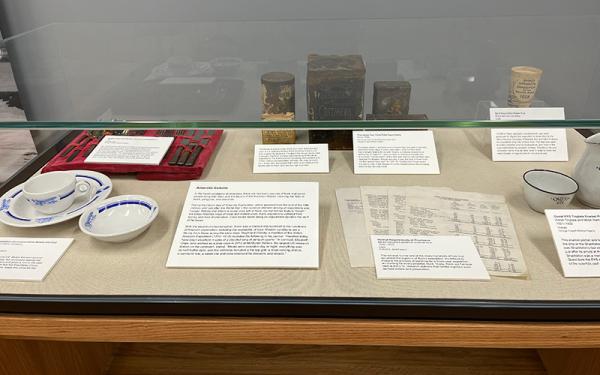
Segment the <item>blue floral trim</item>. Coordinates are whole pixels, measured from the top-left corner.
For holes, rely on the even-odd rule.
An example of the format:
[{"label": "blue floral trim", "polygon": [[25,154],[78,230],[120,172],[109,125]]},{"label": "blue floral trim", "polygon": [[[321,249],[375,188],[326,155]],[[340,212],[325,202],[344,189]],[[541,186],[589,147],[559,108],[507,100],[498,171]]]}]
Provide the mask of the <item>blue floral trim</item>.
[{"label": "blue floral trim", "polygon": [[9,209],[10,207],[10,203],[11,199],[3,199],[1,204],[0,205],[0,211],[5,211]]},{"label": "blue floral trim", "polygon": [[27,201],[36,206],[45,206],[57,203],[58,201],[66,198],[74,194],[76,190],[73,190],[61,196],[56,196],[44,199],[27,199]]},{"label": "blue floral trim", "polygon": [[45,206],[57,203],[60,198],[56,196],[54,197],[53,197],[45,199],[27,199],[27,201],[36,206]]},{"label": "blue floral trim", "polygon": [[89,229],[91,229],[92,224],[96,217],[97,216],[93,213],[95,212],[90,212],[88,216],[85,221],[84,226],[85,227]]},{"label": "blue floral trim", "polygon": [[35,219],[35,222],[40,223],[46,223],[51,221],[55,219],[55,217],[54,216],[51,216],[47,217],[43,217]]}]

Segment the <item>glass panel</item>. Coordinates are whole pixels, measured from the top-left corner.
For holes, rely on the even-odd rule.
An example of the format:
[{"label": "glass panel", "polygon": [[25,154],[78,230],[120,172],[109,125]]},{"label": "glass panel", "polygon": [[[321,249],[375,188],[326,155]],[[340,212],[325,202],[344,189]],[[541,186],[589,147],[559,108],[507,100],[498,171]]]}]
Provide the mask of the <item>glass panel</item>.
[{"label": "glass panel", "polygon": [[[381,307],[402,303],[417,304],[424,303],[430,308],[446,306],[449,300],[462,307],[474,303],[504,303],[523,308],[531,305],[562,308],[566,314],[579,311],[571,304],[588,303],[587,308],[600,308],[600,278],[564,278],[545,216],[529,208],[522,190],[524,172],[529,169],[550,169],[572,175],[576,163],[582,156],[586,146],[583,135],[572,129],[567,129],[569,162],[493,162],[490,153],[490,130],[482,128],[437,128],[433,130],[441,172],[437,175],[362,175],[353,173],[352,150],[330,150],[330,172],[322,174],[252,174],[254,146],[262,142],[260,129],[238,127],[225,130],[201,174],[181,180],[164,175],[143,175],[152,171],[152,167],[141,167],[137,173],[108,173],[112,189],[111,195],[140,194],[153,198],[160,206],[160,214],[147,232],[128,242],[114,244],[94,240],[80,230],[77,218],[52,225],[27,228],[0,223],[0,237],[72,237],[76,240],[43,282],[0,281],[0,300],[21,300],[25,294],[39,302],[50,301],[58,295],[81,302],[93,297],[109,304],[116,301],[135,303],[138,312],[152,308],[144,298],[156,298],[166,304],[174,302],[205,303],[207,299],[217,304],[224,297],[230,303],[248,304],[257,301],[274,306],[283,303],[282,299],[301,299],[296,303],[311,305],[323,298],[329,299],[334,309],[345,303],[366,303]],[[529,278],[494,277],[489,281],[378,280],[373,267],[351,267],[336,198],[336,189],[360,186],[423,186],[500,195],[505,198],[529,272]],[[224,181],[319,182],[319,269],[210,269],[200,268],[180,269],[166,268],[165,264],[180,217],[190,179],[202,181]],[[197,124],[177,123],[145,134],[141,123],[127,133],[116,130],[99,131],[96,127],[83,131],[45,130],[67,135],[62,142],[43,152],[0,189],[4,201],[3,210],[15,210],[14,216],[29,219],[26,208],[9,202],[19,185],[40,170],[72,169],[103,168],[82,164],[88,149],[106,134],[167,135],[191,139],[198,133],[203,137],[213,133],[197,130]],[[307,143],[307,129],[297,129],[297,143]],[[576,199],[568,208],[586,208]],[[262,306],[254,314],[268,314],[269,308]],[[133,124],[98,124],[128,127]],[[74,140],[75,147],[66,146]],[[397,310],[393,316],[403,316]]]},{"label": "glass panel", "polygon": [[360,54],[365,63],[364,115],[372,113],[373,84],[377,81],[408,81],[412,85],[410,114],[425,115],[432,120],[489,120],[489,107],[506,107],[512,66],[528,65],[541,68],[543,72],[532,106],[564,107],[568,119],[600,119],[597,104],[600,100],[600,45],[597,36],[600,32],[600,17],[598,12],[584,15],[491,16],[387,19],[356,19],[195,22],[76,22],[45,25],[8,37],[6,43],[30,120],[176,120],[257,121],[261,116],[260,76],[271,71],[289,72],[295,76],[297,120],[307,120],[306,84],[308,54]]},{"label": "glass panel", "polygon": [[600,125],[600,120],[532,120],[510,121],[446,121],[426,120],[414,121],[379,120],[375,121],[265,121],[261,122],[255,121],[220,122],[205,121],[199,122],[187,122],[170,121],[158,122],[149,121],[77,122],[2,122],[0,127],[15,129],[144,129],[161,129],[165,128],[176,129],[192,128],[253,129],[375,129],[383,128],[396,129],[461,128],[547,128],[551,127],[562,128],[597,129]]}]

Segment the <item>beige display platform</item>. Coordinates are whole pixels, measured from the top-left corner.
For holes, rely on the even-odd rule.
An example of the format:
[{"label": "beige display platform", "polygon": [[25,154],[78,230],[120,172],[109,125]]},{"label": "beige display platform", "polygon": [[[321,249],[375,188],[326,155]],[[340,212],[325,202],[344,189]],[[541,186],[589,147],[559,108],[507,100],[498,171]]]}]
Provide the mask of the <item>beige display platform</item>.
[{"label": "beige display platform", "polygon": [[[353,175],[351,151],[330,151],[331,174],[252,175],[253,146],[260,142],[260,130],[226,130],[220,146],[202,180],[221,181],[318,181],[320,185],[320,268],[316,270],[166,269],[165,264],[189,182],[138,181],[129,177],[114,177],[113,195],[128,194],[143,194],[154,198],[160,206],[160,214],[148,232],[131,242],[120,244],[103,243],[86,236],[79,230],[76,220],[44,228],[28,229],[13,228],[0,224],[0,236],[75,237],[75,242],[43,282],[0,282],[0,292],[4,294],[115,295],[271,296],[389,297],[394,298],[433,298],[537,300],[600,300],[600,279],[564,279],[545,217],[528,208],[521,193],[523,172],[532,168],[546,168],[571,173],[585,146],[583,138],[573,130],[568,130],[569,162],[492,162],[488,129],[434,129],[441,171],[441,175]],[[335,196],[335,188],[363,185],[399,185],[445,186],[458,190],[506,195],[530,274],[529,280],[493,277],[491,282],[377,280],[373,268],[350,268]]]}]

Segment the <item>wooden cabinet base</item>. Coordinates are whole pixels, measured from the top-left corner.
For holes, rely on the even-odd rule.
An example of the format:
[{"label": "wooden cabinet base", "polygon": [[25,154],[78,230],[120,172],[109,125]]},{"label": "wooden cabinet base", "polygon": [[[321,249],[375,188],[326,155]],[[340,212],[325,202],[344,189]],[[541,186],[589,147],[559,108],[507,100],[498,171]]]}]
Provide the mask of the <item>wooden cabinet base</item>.
[{"label": "wooden cabinet base", "polygon": [[546,349],[542,350],[538,350],[539,355],[547,371],[548,375],[561,375],[570,374],[577,375],[600,374],[600,349]]},{"label": "wooden cabinet base", "polygon": [[163,374],[176,375],[221,374],[239,375],[254,374],[274,374],[303,375],[307,374],[382,375],[414,374],[423,375],[475,374],[480,375],[546,375],[545,370],[535,350],[495,349],[419,348],[369,346],[259,345],[215,344],[123,344],[114,358],[109,375],[132,375],[136,374],[153,375]]},{"label": "wooden cabinet base", "polygon": [[100,375],[106,373],[110,365],[116,345],[111,343],[93,343],[22,340],[0,340],[0,375],[18,375],[22,374],[33,375],[56,375],[73,374]]},{"label": "wooden cabinet base", "polygon": [[0,375],[39,375],[78,374],[95,375],[172,374],[271,374],[342,373],[348,375],[374,373],[381,374],[456,374],[471,373],[481,375],[555,375],[562,374],[595,375],[600,373],[600,354],[598,349],[549,349],[537,351],[529,349],[422,348],[418,347],[283,345],[275,345],[134,343],[118,344],[13,340],[0,340]]},{"label": "wooden cabinet base", "polygon": [[168,374],[225,373],[229,374],[322,373],[434,374],[471,373],[495,375],[506,374],[559,374],[600,375],[600,323],[549,323],[327,319],[153,317],[124,317],[13,315],[0,315],[0,374],[93,374]]}]

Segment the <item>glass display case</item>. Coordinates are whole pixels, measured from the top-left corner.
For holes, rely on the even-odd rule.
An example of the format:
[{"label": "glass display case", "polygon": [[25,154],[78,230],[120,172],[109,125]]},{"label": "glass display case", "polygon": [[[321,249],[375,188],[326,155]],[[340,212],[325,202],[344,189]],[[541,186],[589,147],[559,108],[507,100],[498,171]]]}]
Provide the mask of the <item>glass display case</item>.
[{"label": "glass display case", "polygon": [[[453,122],[428,121],[310,122],[292,122],[229,123],[225,122],[103,123],[5,123],[6,128],[35,129],[67,133],[60,141],[45,151],[2,186],[0,237],[74,238],[72,245],[41,282],[0,281],[0,309],[5,312],[234,315],[437,318],[563,320],[596,318],[600,307],[596,278],[565,278],[546,218],[534,209],[524,190],[523,174],[528,170],[553,170],[571,175],[586,149],[584,134],[595,128],[595,121]],[[423,190],[435,188],[502,196],[510,214],[526,270],[523,274],[509,272],[486,281],[404,279],[390,280],[378,279],[374,266],[354,262],[350,252],[357,239],[347,232],[346,215],[335,196],[341,189],[373,186],[401,187],[418,186]],[[171,268],[167,262],[182,216],[189,186],[195,181],[204,183],[257,182],[316,182],[318,186],[318,259],[317,267],[281,268],[257,267],[209,268],[199,265],[189,268]],[[338,128],[365,134],[388,129],[399,134],[433,132],[440,174],[356,174],[352,150],[329,150],[329,173],[253,173],[254,147],[262,143],[262,130],[296,130],[296,144],[307,143],[310,130],[333,131]],[[90,236],[81,226],[85,219],[76,219],[85,210],[47,215],[36,213],[24,201],[22,184],[40,171],[73,170],[89,175],[99,192],[89,198],[91,207],[110,197],[136,194],[151,198],[160,209],[155,221],[143,234],[127,242],[117,243],[105,242]],[[162,161],[168,164],[184,139],[190,139],[187,148],[202,143],[208,156],[199,175],[152,174],[154,167],[145,166],[135,173],[108,173],[106,164],[87,164],[88,168],[102,173],[81,171],[81,164],[99,140],[108,136],[141,136],[149,134],[175,137],[175,142]],[[558,129],[567,128],[568,162],[496,162],[492,160],[489,128]],[[567,208],[587,208],[575,199]],[[485,233],[469,233],[487,240]],[[493,276],[495,265],[485,264]],[[484,249],[482,258],[495,255]],[[106,185],[112,186],[108,193],[101,188]],[[477,223],[463,221],[474,228]],[[508,255],[497,253],[498,260]],[[372,252],[367,243],[366,254]]]},{"label": "glass display case", "polygon": [[[132,1],[126,2],[0,0],[0,25],[28,122],[0,122],[0,133],[17,130],[32,131],[39,154],[0,186],[0,237],[73,238],[73,242],[41,281],[0,280],[0,313],[150,314],[531,320],[596,320],[600,311],[600,280],[593,277],[566,277],[547,217],[541,212],[546,208],[590,209],[600,205],[595,133],[600,126],[600,3],[594,0],[503,2],[491,1],[336,1],[218,1]],[[238,182],[264,189],[251,183],[314,183],[318,186],[312,266],[192,266],[172,267],[170,255],[182,240],[192,187]],[[370,236],[399,236],[409,234],[471,237],[490,280],[385,279],[378,274]],[[288,145],[328,145],[323,171],[254,173],[257,144]],[[357,172],[357,140],[364,134],[420,138],[408,151],[400,146],[370,147],[371,163],[403,164],[408,156],[416,167],[435,164],[437,172]],[[105,242],[107,233],[89,231],[118,196],[129,196],[116,204],[135,205],[151,214],[127,242]],[[24,183],[58,171],[76,171],[73,189],[56,195],[80,199],[80,205],[52,212],[39,207],[57,204],[45,195],[25,197]],[[123,162],[132,149],[118,144],[126,137],[170,139],[156,162]],[[127,227],[138,219],[127,217],[104,222]],[[560,193],[538,186],[556,177]],[[505,159],[496,156],[500,133],[503,137]],[[117,138],[109,152],[97,145]],[[424,159],[413,159],[423,148],[432,153]],[[212,206],[202,216],[221,212],[220,206]],[[82,180],[87,187],[83,199],[77,189]],[[275,236],[280,242],[291,238],[288,233]],[[373,193],[372,187],[384,187],[385,193]],[[471,209],[463,212],[457,197]],[[531,169],[542,177],[526,177]],[[238,241],[255,241],[249,234]],[[541,157],[551,151],[562,155]],[[306,162],[307,153],[295,161]],[[276,157],[290,161],[286,153]]]}]

